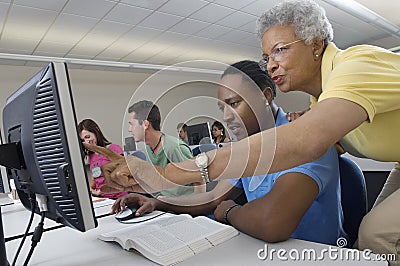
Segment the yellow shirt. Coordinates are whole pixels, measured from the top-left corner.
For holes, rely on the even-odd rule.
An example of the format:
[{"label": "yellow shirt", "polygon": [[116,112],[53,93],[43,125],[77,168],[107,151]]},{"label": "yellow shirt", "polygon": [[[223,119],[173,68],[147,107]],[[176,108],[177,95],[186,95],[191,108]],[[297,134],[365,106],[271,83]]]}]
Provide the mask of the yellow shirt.
[{"label": "yellow shirt", "polygon": [[[400,162],[400,56],[381,48],[367,45],[354,46],[345,50],[339,49],[331,42],[324,52],[321,69],[322,79],[322,93],[317,101],[329,98],[342,98],[356,103],[364,108],[368,114],[368,120],[342,138],[340,143],[346,151],[355,156],[370,158],[379,161],[389,161]],[[334,124],[335,117],[331,120]],[[315,97],[312,102],[316,103]]]}]

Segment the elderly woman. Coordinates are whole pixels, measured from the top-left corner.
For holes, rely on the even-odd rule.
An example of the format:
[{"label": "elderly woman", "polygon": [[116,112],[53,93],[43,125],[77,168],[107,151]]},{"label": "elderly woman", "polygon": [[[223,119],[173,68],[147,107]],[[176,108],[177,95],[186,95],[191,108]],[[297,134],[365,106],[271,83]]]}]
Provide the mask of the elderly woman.
[{"label": "elderly woman", "polygon": [[[379,161],[400,161],[400,142],[396,141],[400,132],[400,56],[378,47],[362,45],[340,50],[332,43],[333,31],[323,9],[311,1],[295,1],[281,3],[263,14],[258,20],[258,32],[262,40],[263,59],[260,61],[282,92],[295,91],[302,91],[311,95],[313,105],[310,111],[290,125],[294,128],[299,128],[297,137],[303,139],[302,143],[310,145],[297,155],[306,157],[319,156],[321,152],[338,140],[345,151],[355,156],[369,158]],[[368,248],[378,253],[400,253],[400,214],[398,210],[400,203],[400,171],[398,163],[391,173],[374,209],[364,218],[359,234],[359,248],[363,249]],[[280,150],[278,145],[278,154],[294,148],[287,145]],[[300,158],[288,154],[295,163],[300,162]],[[286,135],[280,135],[281,138],[286,139]]]},{"label": "elderly woman", "polygon": [[[356,156],[369,158],[379,161],[400,161],[400,141],[397,141],[400,131],[400,56],[381,48],[365,45],[352,47],[342,51],[333,44],[333,31],[323,9],[314,2],[307,0],[299,0],[280,3],[263,14],[258,20],[258,31],[262,41],[263,58],[261,62],[281,91],[302,91],[311,95],[313,104],[312,108],[298,119],[288,124],[261,132],[233,144],[231,149],[226,147],[210,153],[199,155],[200,160],[192,160],[157,170],[161,175],[154,175],[155,171],[132,157],[128,161],[133,177],[128,175],[126,165],[122,164],[114,171],[115,165],[105,170],[113,172],[111,186],[118,189],[135,190],[138,183],[148,188],[157,189],[164,177],[173,182],[163,185],[183,184],[203,180],[265,174],[291,168],[314,160],[320,157],[333,145],[337,142],[348,152]],[[363,220],[359,235],[359,247],[363,249],[368,248],[377,253],[392,253],[399,254],[400,246],[400,167],[398,163],[389,176],[380,198],[384,198]],[[276,141],[275,151],[264,146]],[[271,164],[257,162],[265,162],[272,159]],[[247,162],[243,167],[243,161]]]}]

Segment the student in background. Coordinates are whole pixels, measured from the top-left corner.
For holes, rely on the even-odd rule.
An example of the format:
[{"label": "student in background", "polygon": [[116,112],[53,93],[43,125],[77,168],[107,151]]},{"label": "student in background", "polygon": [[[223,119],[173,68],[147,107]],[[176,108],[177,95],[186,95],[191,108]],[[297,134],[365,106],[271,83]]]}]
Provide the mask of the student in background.
[{"label": "student in background", "polygon": [[[127,192],[111,193],[102,193],[100,190],[101,187],[105,185],[105,180],[100,167],[110,162],[108,158],[101,154],[90,151],[86,154],[90,169],[90,175],[91,177],[89,183],[91,193],[95,196],[110,198],[115,199],[122,196],[127,194]],[[79,123],[78,128],[79,132],[79,136],[82,142],[90,144],[108,148],[115,153],[123,155],[122,149],[119,145],[113,144],[106,139],[97,123],[91,119],[84,119]]]},{"label": "student in background", "polygon": [[212,125],[211,129],[212,133],[213,143],[218,144],[222,142],[230,142],[231,140],[227,135],[224,127],[221,122],[217,121],[215,121]]},{"label": "student in background", "polygon": [[187,127],[188,126],[184,123],[179,123],[177,126],[177,130],[179,138],[184,142],[189,145],[188,137],[186,129]]},{"label": "student in background", "polygon": [[[200,215],[213,213],[218,221],[232,224],[236,228],[245,233],[269,242],[284,241],[290,237],[330,244],[336,244],[337,238],[345,236],[342,225],[343,219],[340,198],[338,156],[335,149],[331,148],[321,159],[284,171],[266,175],[249,177],[235,180],[221,180],[212,191],[198,195],[171,199],[147,199],[135,193],[130,194],[117,200],[112,208],[112,212],[118,212],[127,205],[138,202],[141,206],[136,215],[142,215],[155,209]],[[286,113],[274,103],[274,98],[276,90],[275,85],[271,79],[259,66],[257,62],[251,61],[242,61],[234,64],[225,71],[222,76],[221,85],[218,90],[219,106],[227,126],[232,128],[235,135],[239,140],[260,132],[260,125],[254,112],[267,112],[271,110],[273,114],[266,119],[274,120],[276,126],[287,124]],[[255,93],[255,101],[251,102],[251,106],[240,96],[247,93]],[[241,205],[234,201],[240,195],[244,196],[248,203]]]},{"label": "student in background", "polygon": [[[128,131],[132,134],[136,142],[145,142],[146,146],[146,156],[151,163],[158,166],[164,167],[170,162],[174,163],[184,161],[193,157],[191,150],[187,144],[178,138],[171,136],[160,131],[161,115],[158,106],[149,101],[144,100],[135,103],[128,108],[129,116],[129,127]],[[177,197],[179,196],[191,194],[194,192],[205,192],[205,187],[202,182],[197,182],[195,187],[191,184],[172,188],[165,190],[159,192],[159,196]]]}]

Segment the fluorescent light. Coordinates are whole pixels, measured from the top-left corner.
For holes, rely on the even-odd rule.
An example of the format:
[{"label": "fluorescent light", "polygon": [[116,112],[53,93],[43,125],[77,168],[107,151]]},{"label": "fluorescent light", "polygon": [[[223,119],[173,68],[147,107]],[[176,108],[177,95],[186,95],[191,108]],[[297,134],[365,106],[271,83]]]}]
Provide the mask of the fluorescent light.
[{"label": "fluorescent light", "polygon": [[64,62],[70,64],[88,65],[95,66],[114,67],[136,69],[141,69],[159,71],[157,70],[176,71],[194,73],[200,73],[216,75],[221,75],[223,71],[212,69],[198,68],[179,66],[173,66],[161,65],[149,64],[137,63],[123,62],[111,61],[95,60],[72,58],[50,57],[43,56],[39,56],[18,54],[12,54],[0,53],[0,59],[13,60],[29,61],[40,62]]},{"label": "fluorescent light", "polygon": [[396,37],[400,37],[400,27],[393,23],[359,3],[353,0],[321,0],[335,7],[356,17],[365,22],[385,31],[391,34]]}]

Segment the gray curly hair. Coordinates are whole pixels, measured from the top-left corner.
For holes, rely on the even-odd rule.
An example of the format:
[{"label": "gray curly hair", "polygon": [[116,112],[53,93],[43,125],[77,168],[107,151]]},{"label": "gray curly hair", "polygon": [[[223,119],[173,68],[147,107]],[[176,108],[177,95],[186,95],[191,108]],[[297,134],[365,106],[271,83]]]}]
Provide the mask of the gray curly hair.
[{"label": "gray curly hair", "polygon": [[307,44],[311,44],[314,39],[324,40],[326,43],[333,40],[333,31],[332,26],[326,16],[325,10],[315,2],[311,0],[289,0],[278,4],[261,15],[257,22],[257,30],[259,38],[261,39],[266,31],[274,25],[293,25],[296,36],[303,40]]}]

